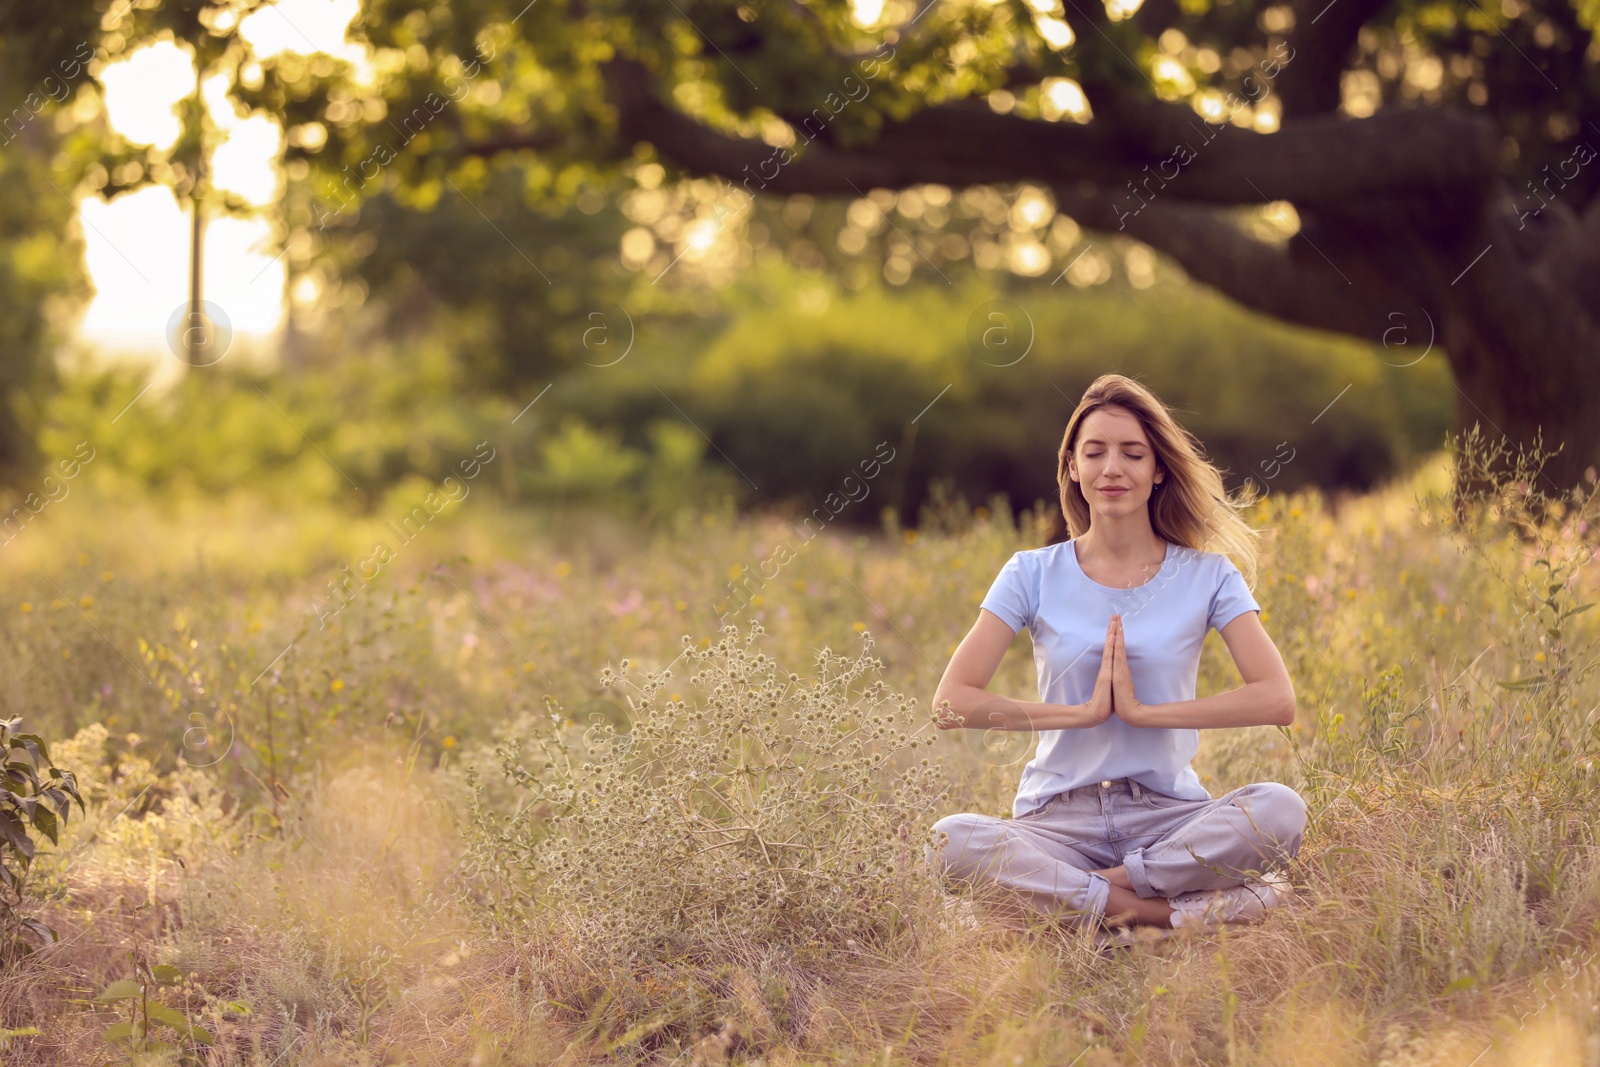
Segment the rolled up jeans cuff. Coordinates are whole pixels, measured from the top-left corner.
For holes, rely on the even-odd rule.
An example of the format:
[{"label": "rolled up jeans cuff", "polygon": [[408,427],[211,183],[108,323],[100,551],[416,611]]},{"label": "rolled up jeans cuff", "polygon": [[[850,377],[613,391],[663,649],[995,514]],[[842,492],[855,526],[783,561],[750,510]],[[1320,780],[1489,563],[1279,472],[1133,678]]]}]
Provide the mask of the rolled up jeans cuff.
[{"label": "rolled up jeans cuff", "polygon": [[1090,908],[1095,916],[1103,918],[1106,913],[1107,909],[1111,884],[1104,876],[1094,872],[1089,872],[1091,887],[1089,893]]},{"label": "rolled up jeans cuff", "polygon": [[1135,894],[1141,898],[1149,898],[1162,895],[1149,884],[1143,860],[1142,849],[1135,849],[1126,853],[1122,861]]}]

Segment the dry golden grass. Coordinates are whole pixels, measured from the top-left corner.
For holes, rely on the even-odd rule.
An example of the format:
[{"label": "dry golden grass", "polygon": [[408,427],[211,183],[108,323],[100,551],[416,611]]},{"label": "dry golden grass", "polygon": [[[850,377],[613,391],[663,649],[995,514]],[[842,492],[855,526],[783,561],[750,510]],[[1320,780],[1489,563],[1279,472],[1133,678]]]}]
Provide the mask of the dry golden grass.
[{"label": "dry golden grass", "polygon": [[[445,527],[259,683],[251,678],[296,632],[295,611],[349,555],[299,545],[299,571],[262,579],[245,553],[200,572],[177,529],[164,556],[122,557],[113,505],[32,549],[28,565],[74,596],[91,583],[93,603],[78,613],[33,576],[12,570],[0,652],[29,726],[57,739],[56,761],[81,773],[91,809],[35,867],[38,910],[62,939],[0,978],[0,1026],[41,1030],[8,1043],[7,1064],[94,1064],[126,1060],[99,1036],[115,1015],[83,1003],[129,968],[130,952],[179,967],[190,980],[163,996],[217,1035],[192,1061],[219,1065],[676,1063],[1030,1065],[1598,1065],[1600,859],[1594,826],[1597,684],[1584,669],[1600,612],[1565,616],[1554,639],[1526,595],[1545,574],[1582,556],[1575,540],[1538,547],[1448,525],[1415,498],[1440,486],[1437,467],[1408,484],[1331,508],[1315,495],[1270,500],[1258,518],[1269,534],[1258,597],[1298,684],[1301,717],[1290,730],[1204,731],[1197,766],[1213,793],[1260,778],[1291,783],[1311,800],[1312,822],[1292,872],[1299,900],[1255,927],[1102,951],[1091,939],[1054,930],[1009,931],[933,894],[907,895],[908,922],[866,938],[824,924],[779,942],[662,914],[663,947],[648,952],[607,925],[604,905],[541,896],[536,879],[472,862],[466,767],[478,767],[490,809],[509,814],[526,796],[496,774],[501,737],[558,739],[581,752],[589,701],[619,698],[597,684],[626,655],[641,679],[670,665],[686,632],[704,649],[717,634],[705,606],[736,568],[768,557],[787,525],[718,517],[650,535],[611,530],[587,546],[486,507],[469,526]],[[916,537],[823,536],[761,589],[739,627],[761,620],[765,655],[809,679],[816,648],[857,649],[870,631],[889,687],[926,707],[941,666],[1006,554],[1038,540],[998,506],[933,515]],[[1021,765],[984,763],[966,738],[946,733],[931,750],[951,791],[947,810],[1005,811]],[[1598,599],[1593,567],[1572,565],[1561,589],[1570,606]],[[992,688],[1031,694],[1031,663],[1014,649]],[[1202,666],[1202,693],[1237,683],[1215,638]],[[705,706],[680,663],[661,696]],[[218,543],[247,543],[221,512],[206,518]],[[1505,688],[1554,666],[1568,666],[1555,687]],[[470,536],[475,564],[451,561]],[[217,742],[189,745],[198,722]]]}]

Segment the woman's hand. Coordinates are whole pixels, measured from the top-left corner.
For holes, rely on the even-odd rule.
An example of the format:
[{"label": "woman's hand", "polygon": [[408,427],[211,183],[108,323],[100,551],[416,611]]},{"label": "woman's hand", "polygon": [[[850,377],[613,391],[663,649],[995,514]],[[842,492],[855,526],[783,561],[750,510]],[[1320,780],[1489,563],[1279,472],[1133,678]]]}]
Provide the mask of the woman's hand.
[{"label": "woman's hand", "polygon": [[1142,725],[1140,720],[1144,707],[1136,697],[1124,645],[1121,615],[1114,615],[1112,619],[1112,634],[1108,641],[1108,649],[1112,658],[1112,669],[1111,673],[1114,707],[1116,714],[1130,725]]},{"label": "woman's hand", "polygon": [[1091,699],[1084,707],[1089,719],[1084,725],[1089,727],[1098,726],[1109,718],[1114,710],[1114,651],[1113,642],[1117,621],[1114,616],[1108,627],[1101,665]]}]

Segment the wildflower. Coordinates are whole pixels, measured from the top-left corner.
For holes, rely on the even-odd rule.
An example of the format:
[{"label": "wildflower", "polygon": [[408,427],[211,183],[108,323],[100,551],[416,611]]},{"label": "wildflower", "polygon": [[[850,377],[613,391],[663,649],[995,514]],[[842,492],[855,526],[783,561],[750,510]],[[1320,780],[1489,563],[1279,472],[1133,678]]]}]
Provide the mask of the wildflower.
[{"label": "wildflower", "polygon": [[33,610],[33,605],[29,602],[23,602],[20,606],[20,610],[24,613],[31,613]]},{"label": "wildflower", "polygon": [[345,687],[342,679],[336,678],[331,682],[330,687],[331,691],[336,692],[342,691]]},{"label": "wildflower", "polygon": [[85,609],[93,607],[94,602],[92,597],[86,595],[81,597],[78,603],[78,606]]},{"label": "wildflower", "polygon": [[448,735],[442,739],[442,746],[447,749],[456,747],[457,743],[457,739],[452,735]]}]

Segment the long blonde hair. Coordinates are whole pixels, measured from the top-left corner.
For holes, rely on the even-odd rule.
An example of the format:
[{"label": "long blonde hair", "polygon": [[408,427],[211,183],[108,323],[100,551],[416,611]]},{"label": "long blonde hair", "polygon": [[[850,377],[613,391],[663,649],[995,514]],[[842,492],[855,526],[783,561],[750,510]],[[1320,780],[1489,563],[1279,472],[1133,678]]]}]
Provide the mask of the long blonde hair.
[{"label": "long blonde hair", "polygon": [[1058,480],[1062,508],[1070,535],[1075,538],[1088,531],[1092,515],[1079,483],[1071,479],[1068,466],[1083,421],[1091,412],[1110,405],[1122,407],[1138,419],[1151,443],[1159,469],[1165,472],[1164,481],[1152,485],[1149,507],[1152,529],[1167,541],[1201,551],[1218,551],[1231,559],[1251,587],[1255,586],[1259,533],[1240,516],[1251,501],[1229,497],[1219,470],[1207,459],[1199,439],[1176,421],[1165,404],[1141,383],[1116,372],[1097,377],[1088,387],[1068,422],[1058,456]]}]

